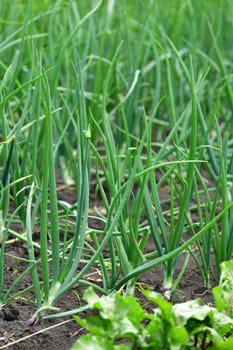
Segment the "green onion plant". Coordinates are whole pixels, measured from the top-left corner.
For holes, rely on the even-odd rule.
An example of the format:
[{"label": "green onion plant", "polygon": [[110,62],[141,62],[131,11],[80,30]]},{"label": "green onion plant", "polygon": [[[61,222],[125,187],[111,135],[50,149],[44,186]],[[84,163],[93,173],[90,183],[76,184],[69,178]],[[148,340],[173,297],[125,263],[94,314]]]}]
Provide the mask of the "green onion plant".
[{"label": "green onion plant", "polygon": [[[210,1],[148,1],[109,0],[83,1],[57,0],[51,5],[47,0],[39,2],[5,0],[2,5],[0,17],[0,114],[0,304],[3,305],[33,290],[37,309],[29,322],[33,323],[40,318],[58,317],[56,302],[79,283],[96,289],[103,295],[115,289],[124,289],[126,293],[133,294],[135,285],[141,274],[159,265],[164,267],[163,292],[169,299],[192,260],[197,264],[206,286],[210,288],[212,272],[219,279],[221,262],[232,257],[233,243],[232,174],[233,168],[232,145],[232,72],[231,30],[233,9],[230,0],[217,5]],[[6,285],[4,277],[4,264],[12,238],[19,244],[27,244],[28,257],[14,256],[15,262],[20,261],[25,268],[19,272],[11,285]],[[58,179],[71,188],[75,197],[74,204],[60,200],[57,185]],[[86,277],[92,268],[97,268],[101,275],[101,284],[93,283]],[[19,286],[25,275],[31,275],[31,285],[20,290]],[[99,224],[97,228],[93,223],[93,219]],[[55,315],[45,315],[52,311]]]}]

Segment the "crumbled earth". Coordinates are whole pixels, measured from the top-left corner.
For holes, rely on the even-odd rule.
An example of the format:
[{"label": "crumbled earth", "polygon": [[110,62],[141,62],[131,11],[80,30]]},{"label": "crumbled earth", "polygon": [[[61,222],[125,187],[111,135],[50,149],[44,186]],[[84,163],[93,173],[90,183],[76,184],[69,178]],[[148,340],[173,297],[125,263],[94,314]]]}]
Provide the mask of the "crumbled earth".
[{"label": "crumbled earth", "polygon": [[[69,350],[73,344],[84,331],[79,326],[72,318],[67,318],[52,320],[43,320],[39,323],[32,326],[28,326],[27,322],[35,312],[35,306],[33,300],[33,293],[30,292],[3,306],[0,312],[0,349],[19,350],[34,349],[45,350]],[[194,262],[190,260],[189,264],[173,298],[177,302],[181,302],[200,297],[204,303],[212,303],[212,297],[211,292],[204,287],[203,280]],[[4,269],[5,273],[5,286],[8,287],[14,281],[16,273],[23,272],[26,266],[24,262],[18,261],[15,267],[16,261],[11,256],[27,257],[27,250],[25,244],[18,242],[13,242],[7,246],[7,252]],[[159,267],[143,274],[139,279],[136,286],[141,285],[146,288],[162,292],[161,288],[163,279],[163,269]],[[78,285],[75,289],[66,295],[60,300],[58,305],[61,311],[73,310],[80,307],[80,301],[77,297],[77,294],[81,297],[86,287]],[[60,184],[59,191],[59,198],[73,203],[75,198],[73,193],[68,190]],[[29,274],[19,283],[18,290],[19,290],[31,285],[31,280]],[[136,288],[136,294],[142,305],[150,309],[151,307],[145,300],[137,287]],[[147,247],[147,251],[154,250],[152,241]],[[178,266],[182,266],[184,260],[183,256]],[[93,225],[99,225],[97,220]],[[85,312],[80,316],[85,317]],[[214,284],[214,280],[212,280],[212,287]]]},{"label": "crumbled earth", "polygon": [[[38,324],[31,327],[27,325],[27,320],[32,316],[35,311],[35,307],[31,299],[27,300],[23,298],[18,298],[2,308],[0,312],[0,349],[21,350],[31,349],[50,350],[69,350],[73,344],[83,332],[78,325],[71,318],[67,319],[62,319],[42,321]],[[204,288],[202,278],[194,263],[189,265],[174,297],[176,302],[180,302],[194,298],[201,297],[205,303],[212,303],[212,299],[211,292]],[[145,288],[150,287],[157,291],[161,291],[163,272],[161,268],[157,268],[143,274],[139,281]],[[79,302],[74,293],[71,292],[58,303],[62,311],[71,310],[80,306]],[[85,289],[83,286],[76,286],[75,291],[81,296]],[[145,306],[145,299],[137,289],[137,297]],[[13,272],[9,270],[8,280],[14,278]],[[8,259],[6,259],[6,265],[8,265]],[[86,317],[85,312],[81,316]],[[21,341],[14,344],[14,341]]]}]

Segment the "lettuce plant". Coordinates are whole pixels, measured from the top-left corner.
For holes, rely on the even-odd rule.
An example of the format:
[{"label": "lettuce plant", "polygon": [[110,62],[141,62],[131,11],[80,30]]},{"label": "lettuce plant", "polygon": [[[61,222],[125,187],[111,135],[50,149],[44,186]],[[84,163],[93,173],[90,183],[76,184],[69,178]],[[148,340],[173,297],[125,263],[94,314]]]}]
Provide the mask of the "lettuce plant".
[{"label": "lettuce plant", "polygon": [[206,305],[202,305],[200,299],[193,300],[181,303],[173,304],[163,298],[161,294],[156,292],[143,290],[143,293],[147,300],[155,304],[155,308],[150,312],[145,310],[133,296],[123,296],[117,293],[113,293],[107,296],[98,296],[91,288],[86,291],[84,298],[87,302],[91,310],[95,310],[94,314],[84,319],[77,316],[74,317],[77,322],[89,332],[85,335],[81,336],[73,346],[71,350],[78,350],[85,349],[90,350],[94,349],[109,350],[166,349],[182,350],[189,349],[233,349],[233,308],[232,304],[233,286],[231,277],[232,273],[233,262],[226,262],[221,265],[222,273],[219,286],[214,288],[213,291],[216,307]]}]

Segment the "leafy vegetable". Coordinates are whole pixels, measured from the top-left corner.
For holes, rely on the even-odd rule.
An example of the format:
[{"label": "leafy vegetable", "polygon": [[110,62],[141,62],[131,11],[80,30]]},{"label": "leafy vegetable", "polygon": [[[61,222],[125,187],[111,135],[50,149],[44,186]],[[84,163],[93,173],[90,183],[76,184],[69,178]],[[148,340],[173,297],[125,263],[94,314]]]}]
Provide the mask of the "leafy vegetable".
[{"label": "leafy vegetable", "polygon": [[163,297],[160,293],[144,290],[142,291],[147,300],[154,303],[155,309],[150,313],[145,310],[133,296],[122,296],[115,292],[107,296],[98,296],[91,288],[87,290],[84,297],[90,308],[99,312],[84,320],[77,316],[73,318],[83,327],[90,332],[83,336],[73,345],[72,350],[91,349],[111,350],[120,349],[154,349],[158,350],[167,349],[181,350],[190,349],[232,349],[233,343],[232,295],[233,289],[232,275],[233,267],[233,261],[221,263],[221,267],[222,271],[220,285],[214,288],[213,292],[216,303],[216,308],[208,305],[202,305],[200,299],[179,303],[173,305]]}]

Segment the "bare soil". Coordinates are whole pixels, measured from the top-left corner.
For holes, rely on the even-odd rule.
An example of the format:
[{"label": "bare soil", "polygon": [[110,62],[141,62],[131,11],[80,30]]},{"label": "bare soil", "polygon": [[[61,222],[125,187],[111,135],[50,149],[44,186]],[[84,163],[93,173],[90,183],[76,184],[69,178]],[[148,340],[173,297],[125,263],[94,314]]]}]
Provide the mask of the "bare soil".
[{"label": "bare soil", "polygon": [[[67,319],[45,320],[31,327],[27,325],[27,321],[36,311],[34,303],[33,293],[30,292],[25,295],[15,300],[4,306],[0,312],[0,349],[19,350],[34,349],[45,350],[69,350],[73,344],[84,331],[74,322],[72,318]],[[196,298],[201,297],[204,303],[212,303],[212,298],[211,291],[204,289],[203,280],[194,262],[190,261],[188,267],[174,296],[174,301],[179,302]],[[11,284],[18,274],[24,271],[26,265],[22,262],[18,261],[16,267],[16,260],[6,254],[5,261],[5,284],[6,288]],[[161,267],[157,268],[145,273],[139,278],[138,282],[144,284],[157,291],[161,291],[163,279],[163,271]],[[80,302],[75,295],[74,291],[81,297],[86,287],[78,285],[75,289],[66,295],[60,300],[58,305],[61,311],[71,310],[80,307]],[[16,256],[22,257],[27,257],[27,252],[26,245],[21,242],[15,242],[7,245],[7,253]],[[58,194],[60,199],[73,203],[75,199],[74,193],[61,184],[58,184]],[[24,288],[31,285],[31,278],[27,275],[20,284],[18,288]],[[145,305],[145,301],[138,288],[136,292],[137,297],[142,304]],[[154,249],[151,241],[151,248],[149,242],[148,250]],[[98,225],[98,222],[93,222],[89,225]],[[184,259],[181,259],[180,266],[182,265]],[[215,283],[213,279],[212,286]],[[81,315],[85,317],[86,313]],[[150,307],[150,304],[145,307]]]}]

